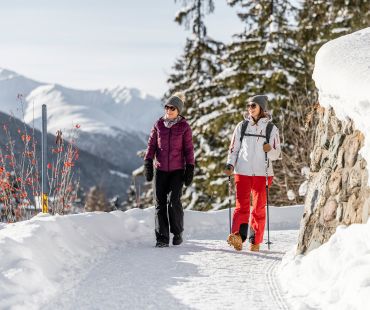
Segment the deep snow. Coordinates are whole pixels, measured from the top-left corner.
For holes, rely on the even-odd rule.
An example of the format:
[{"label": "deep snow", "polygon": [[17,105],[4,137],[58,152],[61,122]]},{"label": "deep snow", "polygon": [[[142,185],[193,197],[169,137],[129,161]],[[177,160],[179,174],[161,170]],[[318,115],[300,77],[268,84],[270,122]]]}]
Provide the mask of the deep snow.
[{"label": "deep snow", "polygon": [[366,224],[353,224],[348,227],[340,226],[328,242],[311,252],[306,256],[301,255],[294,257],[294,249],[285,256],[282,264],[279,269],[279,276],[287,298],[293,309],[323,309],[327,310],[348,309],[370,309],[370,302],[369,298],[370,294],[370,221]]}]

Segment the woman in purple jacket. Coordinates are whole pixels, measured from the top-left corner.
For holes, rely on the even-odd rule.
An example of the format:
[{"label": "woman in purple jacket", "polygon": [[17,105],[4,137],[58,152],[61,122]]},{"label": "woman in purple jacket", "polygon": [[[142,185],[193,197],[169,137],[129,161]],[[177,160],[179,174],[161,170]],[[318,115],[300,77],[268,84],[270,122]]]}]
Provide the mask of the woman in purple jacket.
[{"label": "woman in purple jacket", "polygon": [[[156,247],[169,247],[170,232],[174,234],[173,241],[173,245],[180,245],[182,242],[183,222],[184,214],[181,202],[182,189],[183,183],[187,186],[191,184],[194,172],[194,152],[191,129],[185,118],[180,115],[185,105],[179,96],[172,96],[167,102],[165,106],[165,115],[158,120],[153,127],[148,142],[145,158],[144,170],[146,179],[148,182],[152,181],[154,175],[155,222]],[[154,174],[153,161],[155,157],[155,172]],[[169,201],[166,197],[170,195]]]}]

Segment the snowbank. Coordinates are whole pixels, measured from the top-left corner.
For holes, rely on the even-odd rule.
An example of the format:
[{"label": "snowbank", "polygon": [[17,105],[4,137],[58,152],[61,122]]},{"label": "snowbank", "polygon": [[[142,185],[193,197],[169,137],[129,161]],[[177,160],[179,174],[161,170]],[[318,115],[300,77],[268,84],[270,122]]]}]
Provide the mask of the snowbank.
[{"label": "snowbank", "polygon": [[[343,120],[347,117],[351,118],[355,123],[355,127],[365,135],[365,143],[363,148],[360,152],[367,162],[370,163],[370,140],[368,136],[370,132],[370,69],[370,27],[328,42],[321,47],[316,56],[313,78],[319,91],[319,101],[322,106],[329,107],[333,107],[338,118]],[[367,184],[370,185],[370,177]]]},{"label": "snowbank", "polygon": [[327,243],[309,253],[307,256],[301,256],[294,257],[295,249],[285,256],[280,267],[279,275],[282,286],[288,295],[289,301],[295,309],[370,309],[370,242],[370,221],[366,224],[354,224],[346,228],[343,226],[338,227],[336,232]]},{"label": "snowbank", "polygon": [[74,275],[83,273],[82,265],[90,265],[95,262],[98,257],[108,249],[134,238],[145,238],[152,230],[148,222],[137,220],[135,212],[131,212],[131,216],[123,216],[122,212],[112,213],[90,213],[81,215],[59,216],[49,216],[39,215],[30,220],[4,226],[0,231],[0,258],[1,262],[0,285],[0,292],[1,308],[8,309],[37,309],[51,298],[54,294],[58,293],[59,284],[63,282],[73,282]]},{"label": "snowbank", "polygon": [[[68,285],[73,286],[101,256],[111,249],[118,248],[131,248],[143,244],[149,244],[154,245],[154,208],[144,209],[133,209],[125,212],[117,211],[109,213],[98,212],[64,216],[39,215],[30,220],[13,224],[0,225],[0,259],[1,263],[0,282],[0,292],[1,308],[12,309],[38,309],[60,291],[62,282],[64,290]],[[225,239],[229,230],[228,221],[228,210],[204,212],[190,211],[185,210],[185,231],[184,235],[186,239]],[[271,208],[271,229],[287,229],[298,228],[304,206],[294,206],[282,208]]]}]

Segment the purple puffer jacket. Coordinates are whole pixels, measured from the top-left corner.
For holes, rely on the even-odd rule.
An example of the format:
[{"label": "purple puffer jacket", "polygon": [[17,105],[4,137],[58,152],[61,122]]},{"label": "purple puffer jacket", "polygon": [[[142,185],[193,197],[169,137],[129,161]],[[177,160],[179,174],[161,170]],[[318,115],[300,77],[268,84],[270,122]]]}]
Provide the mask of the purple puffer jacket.
[{"label": "purple puffer jacket", "polygon": [[177,123],[170,128],[167,128],[164,124],[163,118],[160,118],[155,124],[151,131],[148,143],[146,154],[144,160],[157,158],[156,159],[155,167],[159,170],[166,171],[172,171],[182,169],[184,169],[186,163],[194,165],[194,149],[192,139],[192,134],[191,129],[185,118],[183,118]]}]

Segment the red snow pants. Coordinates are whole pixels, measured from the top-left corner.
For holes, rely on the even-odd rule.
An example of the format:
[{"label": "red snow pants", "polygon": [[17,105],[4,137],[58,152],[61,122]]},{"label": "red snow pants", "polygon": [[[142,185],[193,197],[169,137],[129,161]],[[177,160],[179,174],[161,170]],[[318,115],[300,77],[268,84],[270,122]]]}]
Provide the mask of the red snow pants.
[{"label": "red snow pants", "polygon": [[[254,243],[257,244],[262,244],[266,219],[266,212],[265,208],[266,204],[266,176],[250,176],[235,174],[234,176],[236,191],[236,207],[233,214],[232,231],[234,233],[238,233],[241,224],[249,224],[250,220],[250,226],[253,230],[255,234]],[[271,186],[273,177],[269,175],[268,180],[268,185]],[[250,212],[250,204],[251,194],[252,196],[252,212]]]}]

